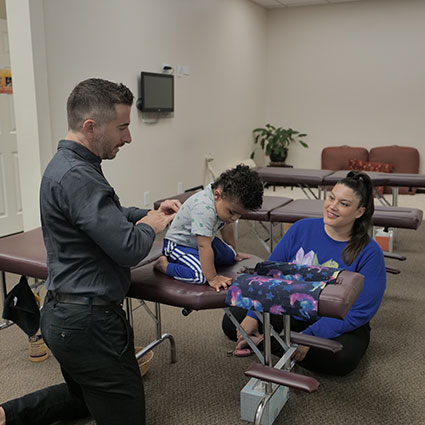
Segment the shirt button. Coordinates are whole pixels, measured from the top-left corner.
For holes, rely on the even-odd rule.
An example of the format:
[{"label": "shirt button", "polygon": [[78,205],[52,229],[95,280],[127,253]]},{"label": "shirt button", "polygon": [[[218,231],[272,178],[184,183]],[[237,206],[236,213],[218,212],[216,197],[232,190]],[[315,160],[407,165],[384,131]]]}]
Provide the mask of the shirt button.
[{"label": "shirt button", "polygon": [[63,339],[65,336],[65,332],[62,331],[60,334],[60,335]]}]

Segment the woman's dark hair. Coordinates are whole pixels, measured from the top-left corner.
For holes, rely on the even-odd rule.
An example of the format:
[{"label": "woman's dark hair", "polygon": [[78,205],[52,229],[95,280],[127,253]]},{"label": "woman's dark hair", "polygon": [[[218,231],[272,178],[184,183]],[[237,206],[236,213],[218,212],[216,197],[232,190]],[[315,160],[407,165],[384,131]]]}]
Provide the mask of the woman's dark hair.
[{"label": "woman's dark hair", "polygon": [[347,176],[338,182],[337,184],[342,184],[353,190],[353,191],[359,199],[359,203],[358,208],[363,207],[366,209],[363,215],[356,219],[351,230],[350,239],[342,253],[342,259],[347,265],[351,264],[362,250],[368,243],[370,239],[369,234],[372,224],[372,216],[374,212],[374,207],[373,186],[370,178],[366,173],[359,171],[350,171]]},{"label": "woman's dark hair", "polygon": [[234,168],[225,171],[217,178],[211,186],[213,190],[217,188],[221,188],[223,198],[233,202],[240,203],[243,208],[247,210],[256,210],[260,208],[262,204],[263,190],[263,185],[256,171],[252,170],[247,165],[240,164]]}]

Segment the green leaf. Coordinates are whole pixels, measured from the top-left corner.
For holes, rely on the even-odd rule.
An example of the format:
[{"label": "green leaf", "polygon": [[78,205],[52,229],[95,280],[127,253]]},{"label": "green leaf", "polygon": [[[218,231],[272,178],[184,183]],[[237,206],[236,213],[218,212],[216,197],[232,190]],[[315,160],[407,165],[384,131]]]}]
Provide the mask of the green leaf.
[{"label": "green leaf", "polygon": [[260,143],[262,149],[265,151],[266,155],[269,155],[273,152],[277,154],[284,154],[285,150],[287,150],[291,143],[299,142],[304,147],[308,147],[307,143],[304,142],[300,139],[308,135],[291,128],[276,127],[268,123],[263,127],[257,128],[253,130],[254,140],[255,143]]}]

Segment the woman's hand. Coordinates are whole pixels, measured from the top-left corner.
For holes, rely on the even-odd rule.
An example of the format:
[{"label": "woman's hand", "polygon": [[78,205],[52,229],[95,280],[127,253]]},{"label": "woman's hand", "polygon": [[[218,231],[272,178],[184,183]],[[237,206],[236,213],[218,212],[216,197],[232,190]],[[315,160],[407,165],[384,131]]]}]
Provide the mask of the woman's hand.
[{"label": "woman's hand", "polygon": [[[249,316],[246,316],[241,323],[242,327],[245,331],[255,342],[263,336],[259,333],[258,326],[258,322],[256,319]],[[237,339],[236,350],[244,348],[247,344],[239,330],[237,330]]]}]

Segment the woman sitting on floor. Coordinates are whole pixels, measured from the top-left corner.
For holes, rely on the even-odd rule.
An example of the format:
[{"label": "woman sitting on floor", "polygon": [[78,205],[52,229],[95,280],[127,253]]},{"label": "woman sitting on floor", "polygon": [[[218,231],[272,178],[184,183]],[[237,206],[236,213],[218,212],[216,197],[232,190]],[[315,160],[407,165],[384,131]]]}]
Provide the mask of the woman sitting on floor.
[{"label": "woman sitting on floor", "polygon": [[[325,317],[320,317],[314,324],[291,316],[291,330],[340,342],[344,346],[341,351],[334,353],[307,346],[298,345],[293,357],[301,366],[312,371],[336,375],[345,375],[355,369],[366,351],[370,338],[370,321],[376,313],[381,303],[386,286],[386,274],[383,253],[378,244],[370,238],[368,233],[372,225],[372,216],[374,211],[373,186],[368,175],[361,172],[349,172],[347,176],[337,183],[329,194],[324,204],[323,218],[300,220],[292,225],[270,255],[269,261],[292,262],[297,264],[318,265],[341,268],[362,274],[364,278],[364,288],[344,320]],[[232,312],[255,343],[262,340],[262,327],[254,312],[232,307]],[[228,317],[224,316],[222,326],[226,335],[237,342],[234,354],[241,355],[246,352],[247,344]],[[276,332],[281,332],[283,321],[281,316],[271,315],[271,322]],[[282,355],[282,349],[276,340],[272,340],[272,349],[275,354]]]}]

